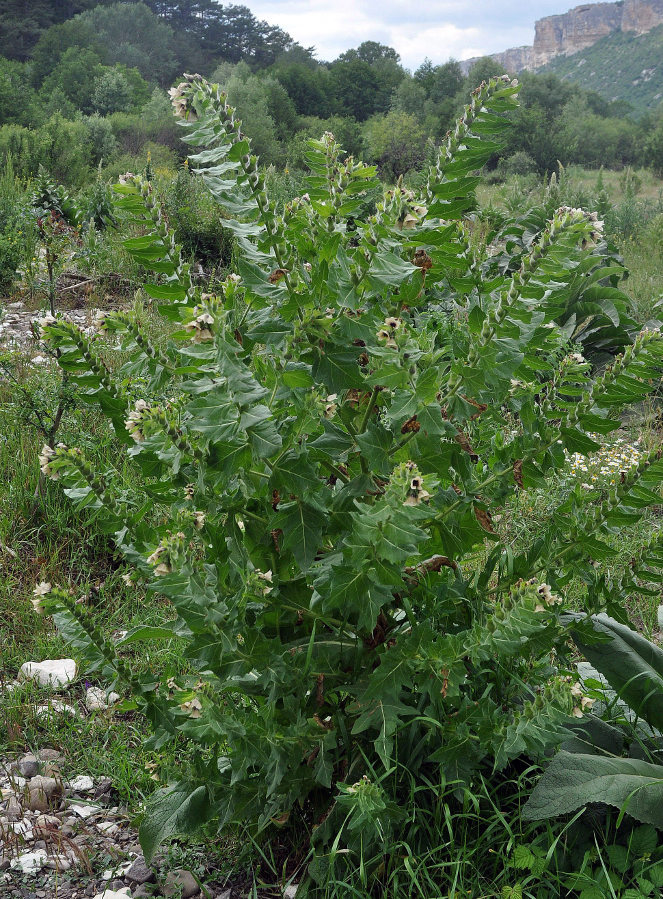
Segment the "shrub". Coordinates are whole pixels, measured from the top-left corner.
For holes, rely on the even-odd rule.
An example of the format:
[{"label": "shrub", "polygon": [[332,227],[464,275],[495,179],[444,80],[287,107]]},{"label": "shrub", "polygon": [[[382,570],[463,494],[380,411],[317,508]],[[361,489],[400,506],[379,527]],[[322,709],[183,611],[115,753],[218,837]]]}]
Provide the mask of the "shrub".
[{"label": "shrub", "polygon": [[232,232],[226,230],[217,205],[201,180],[192,176],[187,164],[180,167],[166,195],[166,209],[169,221],[186,256],[195,258],[205,267],[230,266],[233,244]]},{"label": "shrub", "polygon": [[[200,149],[190,159],[215,199],[235,217],[226,223],[239,241],[238,275],[229,275],[217,295],[199,294],[149,182],[137,177],[119,189],[122,205],[146,233],[125,243],[137,261],[161,275],[144,287],[178,328],[167,348],[155,347],[130,313],[99,315],[101,331],[121,337],[124,364],[111,376],[92,341],[63,318],[45,322],[44,335],[83,392],[100,404],[144,476],[143,492],[126,491],[117,470],[96,472],[78,448],[45,447],[40,458],[44,473],[60,480],[76,505],[89,508],[151,591],[168,596],[179,614],[175,623],[134,629],[117,646],[183,636],[194,675],[163,684],[136,677],[67,590],[44,585],[35,596],[87,659],[87,665],[130,687],[155,724],[154,747],[182,733],[198,746],[197,767],[150,801],[140,831],[148,859],[159,841],[211,820],[287,846],[286,876],[307,858],[310,895],[329,885],[364,895],[411,888],[412,865],[475,798],[486,777],[506,787],[520,763],[539,758],[568,734],[565,726],[592,704],[574,682],[561,610],[569,602],[618,612],[624,597],[617,578],[607,579],[600,563],[614,555],[605,538],[639,519],[656,494],[663,468],[658,452],[644,457],[605,496],[578,489],[556,507],[520,552],[515,552],[498,519],[505,502],[526,486],[543,484],[566,464],[565,452],[591,453],[600,447],[594,435],[618,429],[620,408],[646,395],[663,356],[661,335],[645,332],[595,381],[581,355],[564,353],[565,336],[554,324],[560,301],[601,229],[594,215],[564,207],[519,251],[486,277],[480,243],[471,243],[468,219],[476,172],[494,152],[504,113],[514,107],[517,88],[505,76],[481,85],[442,148],[418,197],[398,186],[384,196],[373,215],[360,216],[375,171],[341,155],[331,135],[310,143],[308,194],[277,210],[232,109],[217,87],[193,75],[173,93],[188,142]],[[452,890],[454,866],[443,861],[469,830],[438,846],[437,892]],[[136,373],[144,380],[142,396],[126,391]],[[162,510],[155,521],[146,517],[154,503]],[[494,871],[488,852],[480,868]]]},{"label": "shrub", "polygon": [[498,172],[504,178],[514,175],[524,176],[537,173],[537,165],[532,156],[525,151],[518,151],[506,158],[500,159],[498,166]]},{"label": "shrub", "polygon": [[87,137],[91,150],[90,154],[92,163],[97,166],[101,163],[110,161],[117,152],[117,142],[115,139],[110,121],[102,116],[96,114],[83,118],[87,131]]}]

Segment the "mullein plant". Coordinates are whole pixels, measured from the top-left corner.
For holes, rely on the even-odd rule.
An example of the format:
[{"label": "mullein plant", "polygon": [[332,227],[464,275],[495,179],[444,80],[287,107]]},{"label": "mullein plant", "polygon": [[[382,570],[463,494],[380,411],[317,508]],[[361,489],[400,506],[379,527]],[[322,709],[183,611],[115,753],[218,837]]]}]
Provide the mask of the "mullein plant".
[{"label": "mullein plant", "polygon": [[[643,455],[607,494],[574,490],[518,553],[502,531],[499,512],[517,492],[544,483],[567,465],[568,454],[598,452],[598,436],[620,428],[619,411],[652,391],[663,359],[663,339],[645,330],[595,380],[581,354],[565,354],[566,338],[555,323],[560,297],[588,253],[601,252],[601,221],[582,209],[560,208],[523,250],[484,278],[475,276],[481,261],[468,241],[476,173],[495,150],[517,100],[518,83],[497,77],[479,87],[431,166],[419,196],[397,183],[367,216],[365,196],[377,188],[375,170],[343,155],[332,133],[310,142],[308,192],[277,209],[240,122],[219,88],[194,74],[171,92],[193,169],[229,214],[239,250],[238,269],[211,295],[194,285],[148,180],[126,175],[118,204],[144,234],[125,241],[136,260],[159,275],[144,288],[173,326],[167,346],[155,346],[131,312],[98,315],[99,339],[120,341],[123,361],[115,372],[105,366],[96,341],[60,317],[46,322],[42,334],[82,394],[101,407],[142,476],[142,490],[126,489],[116,469],[98,471],[78,448],[45,446],[41,467],[112,536],[128,564],[127,579],[142,579],[147,590],[169,598],[178,616],[158,627],[138,627],[112,646],[65,585],[39,585],[35,605],[51,614],[89,666],[132,692],[154,724],[154,748],[182,734],[198,748],[191,772],[149,800],[140,834],[147,859],[162,840],[213,820],[221,828],[246,828],[254,839],[290,841],[293,859],[313,858],[308,877],[321,882],[332,863],[384,883],[404,860],[388,848],[405,834],[416,853],[419,821],[444,818],[444,804],[463,800],[481,775],[506,778],[516,759],[542,757],[590,707],[567,658],[570,626],[560,617],[568,605],[618,613],[631,581],[603,565],[616,554],[608,538],[637,521],[658,497],[663,466],[658,453]],[[155,675],[137,676],[117,654],[131,644],[182,637],[194,675],[160,683]]]}]

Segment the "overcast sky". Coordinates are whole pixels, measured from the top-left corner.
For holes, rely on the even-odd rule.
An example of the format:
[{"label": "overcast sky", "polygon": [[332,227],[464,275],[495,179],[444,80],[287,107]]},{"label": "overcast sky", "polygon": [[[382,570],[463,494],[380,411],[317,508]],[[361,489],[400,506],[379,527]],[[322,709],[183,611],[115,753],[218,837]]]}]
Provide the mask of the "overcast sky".
[{"label": "overcast sky", "polygon": [[364,40],[375,40],[393,47],[400,53],[403,65],[413,71],[427,57],[437,64],[452,58],[460,59],[497,52],[512,47],[532,43],[534,35],[534,21],[542,16],[561,13],[578,4],[579,0],[534,0],[528,3],[521,0],[420,0],[252,0],[247,0],[251,11],[259,18],[281,27],[303,46],[315,46],[318,60],[330,61],[347,49],[358,46]]}]

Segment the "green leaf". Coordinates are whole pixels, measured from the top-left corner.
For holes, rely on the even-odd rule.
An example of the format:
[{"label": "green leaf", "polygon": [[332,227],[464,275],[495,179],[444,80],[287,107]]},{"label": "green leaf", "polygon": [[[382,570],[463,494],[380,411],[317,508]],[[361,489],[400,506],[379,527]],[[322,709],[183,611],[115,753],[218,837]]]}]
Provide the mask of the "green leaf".
[{"label": "green leaf", "polygon": [[116,646],[127,645],[139,642],[147,642],[173,639],[176,635],[171,628],[156,626],[144,625],[140,625],[128,631],[127,634],[116,642]]},{"label": "green leaf", "polygon": [[285,385],[291,389],[300,388],[306,388],[314,385],[314,381],[311,373],[310,366],[300,363],[289,363],[282,373],[282,380]]},{"label": "green leaf", "polygon": [[[650,825],[643,825],[633,830],[629,838],[629,851],[638,857],[646,856],[654,852],[659,844],[659,838],[655,828]],[[663,875],[663,864],[660,871]],[[649,870],[647,875],[651,877]]]},{"label": "green leaf", "polygon": [[[577,645],[595,668],[604,676],[608,683],[627,704],[653,727],[663,730],[663,650],[633,630],[604,614],[589,618],[594,632],[610,638],[604,642],[589,644],[574,634]],[[567,620],[584,620],[582,615],[567,613]]]},{"label": "green leaf", "polygon": [[373,261],[369,270],[369,276],[372,281],[379,286],[385,285],[392,287],[398,287],[409,277],[418,270],[416,266],[402,259],[392,252],[381,252]]},{"label": "green leaf", "polygon": [[318,509],[303,502],[298,501],[279,506],[279,514],[274,523],[274,527],[279,528],[283,531],[283,549],[291,550],[302,571],[307,571],[314,560],[319,549],[326,518],[325,514]]},{"label": "green leaf", "polygon": [[151,298],[161,300],[166,300],[174,302],[183,302],[187,296],[186,288],[178,284],[174,285],[158,285],[146,283],[143,286],[145,291]]},{"label": "green leaf", "polygon": [[191,834],[213,816],[214,808],[210,801],[206,786],[193,786],[187,783],[179,783],[156,792],[147,801],[143,820],[139,829],[139,839],[146,861],[150,862],[159,846],[168,838],[181,833]]},{"label": "green leaf", "polygon": [[326,344],[323,350],[319,351],[314,364],[312,372],[316,381],[321,381],[330,393],[339,393],[350,388],[357,388],[362,386],[363,381],[358,364],[359,353],[356,351],[338,348],[331,344]]},{"label": "green leaf", "polygon": [[356,441],[363,455],[371,469],[380,474],[388,474],[392,469],[389,453],[393,440],[393,434],[377,423],[371,422],[362,434],[357,435]]},{"label": "green leaf", "polygon": [[639,821],[663,828],[663,766],[651,764],[640,760],[568,753],[561,751],[554,758],[534,789],[523,809],[523,817],[527,820],[539,820],[571,813],[584,806],[593,803],[605,803],[621,809]]}]

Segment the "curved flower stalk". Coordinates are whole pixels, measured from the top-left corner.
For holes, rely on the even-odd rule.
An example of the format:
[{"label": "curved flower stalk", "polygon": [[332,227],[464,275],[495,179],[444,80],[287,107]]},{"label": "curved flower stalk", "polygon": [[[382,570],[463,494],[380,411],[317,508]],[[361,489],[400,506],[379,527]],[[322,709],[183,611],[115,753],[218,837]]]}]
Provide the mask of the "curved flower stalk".
[{"label": "curved flower stalk", "polygon": [[[506,323],[510,312],[520,304],[528,308],[528,301],[523,297],[527,285],[532,280],[545,257],[569,233],[576,243],[580,243],[594,233],[598,225],[595,214],[567,207],[561,207],[546,228],[539,239],[522,262],[518,271],[513,274],[508,287],[501,291],[498,302],[488,313],[476,340],[471,343],[467,359],[463,364],[472,367],[476,365],[482,353],[493,341],[500,328]],[[459,392],[464,380],[459,368],[450,374],[446,393],[442,402],[446,407]],[[510,324],[517,327],[516,323],[511,320]]]},{"label": "curved flower stalk", "polygon": [[95,315],[93,325],[97,333],[103,336],[114,334],[126,334],[129,338],[125,347],[126,351],[140,354],[140,365],[153,362],[154,375],[158,376],[157,365],[166,370],[172,370],[172,362],[160,349],[153,344],[136,318],[135,314],[117,311],[111,313],[100,310]]},{"label": "curved flower stalk", "polygon": [[116,202],[117,207],[131,214],[133,222],[149,229],[147,236],[129,238],[124,241],[124,246],[136,261],[162,276],[164,283],[146,283],[142,286],[149,297],[171,303],[190,305],[195,297],[188,263],[183,262],[180,249],[162,214],[160,205],[155,196],[152,183],[141,176],[128,173],[115,188],[119,196]]}]

